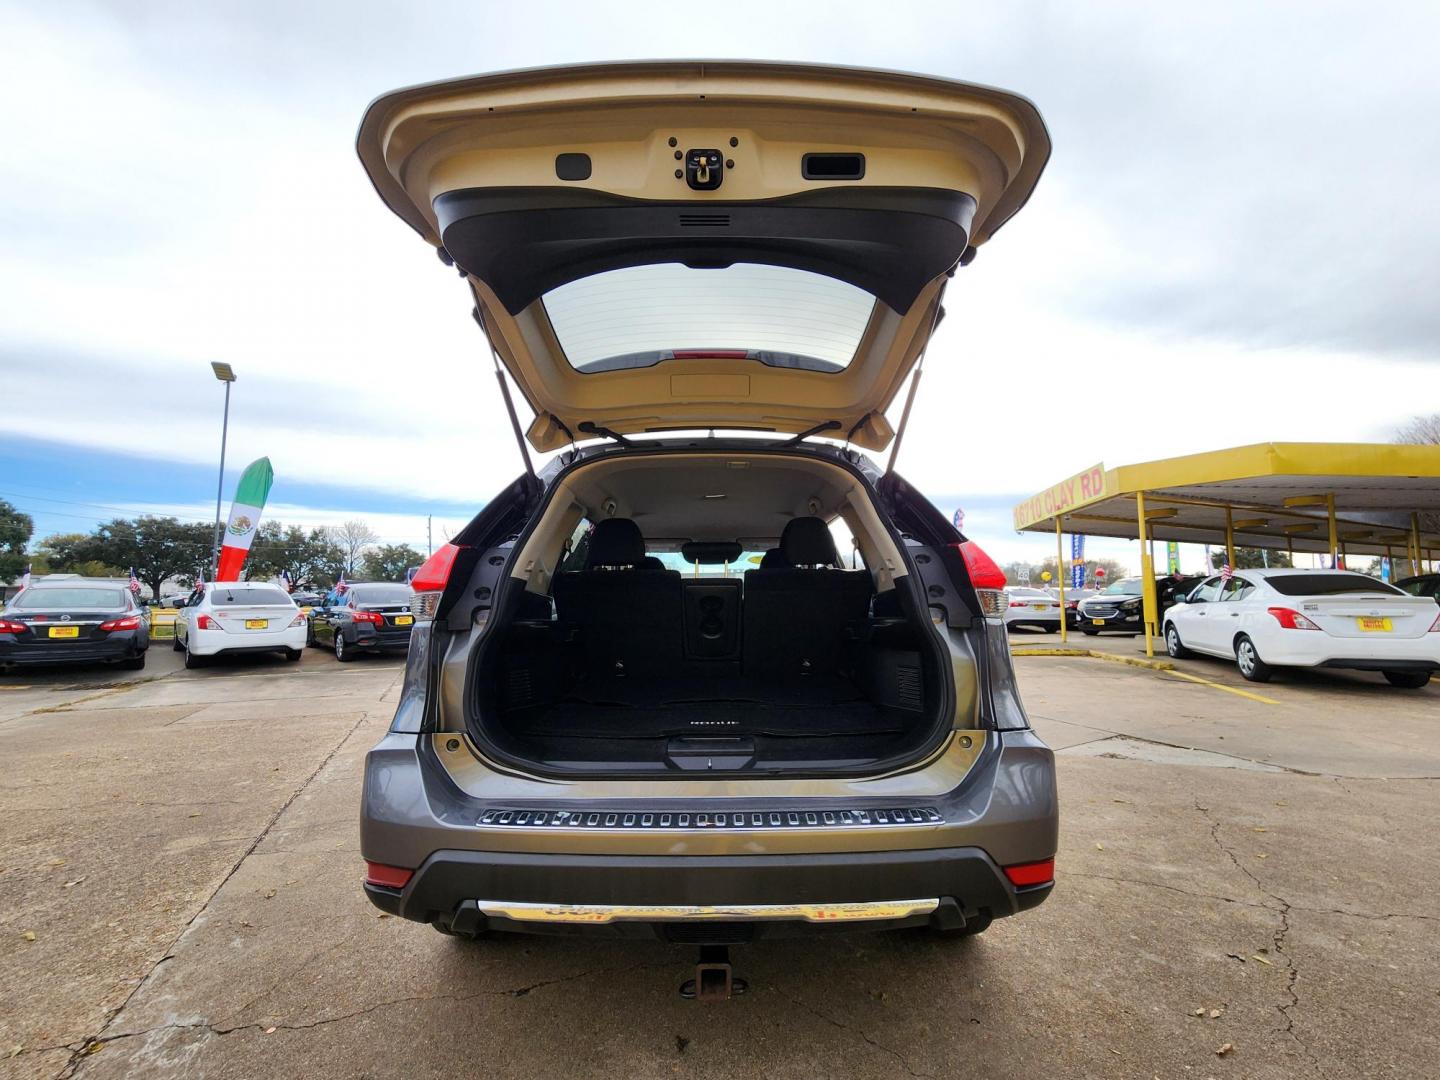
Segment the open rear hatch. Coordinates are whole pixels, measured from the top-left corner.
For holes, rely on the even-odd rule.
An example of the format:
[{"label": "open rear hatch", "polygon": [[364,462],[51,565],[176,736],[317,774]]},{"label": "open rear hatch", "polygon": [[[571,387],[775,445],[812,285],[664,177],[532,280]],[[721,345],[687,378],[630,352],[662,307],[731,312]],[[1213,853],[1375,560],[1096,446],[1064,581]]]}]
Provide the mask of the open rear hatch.
[{"label": "open rear hatch", "polygon": [[937,325],[944,280],[1024,204],[1049,155],[1049,140],[1039,114],[1027,100],[998,90],[927,77],[866,70],[766,63],[692,61],[608,64],[502,73],[396,91],[373,102],[358,133],[358,152],[376,188],[389,207],[468,276],[477,314],[500,358],[538,416],[526,434],[537,450],[555,450],[581,433],[726,428],[797,433],[824,428],[872,450],[884,449],[895,435],[883,415]]}]

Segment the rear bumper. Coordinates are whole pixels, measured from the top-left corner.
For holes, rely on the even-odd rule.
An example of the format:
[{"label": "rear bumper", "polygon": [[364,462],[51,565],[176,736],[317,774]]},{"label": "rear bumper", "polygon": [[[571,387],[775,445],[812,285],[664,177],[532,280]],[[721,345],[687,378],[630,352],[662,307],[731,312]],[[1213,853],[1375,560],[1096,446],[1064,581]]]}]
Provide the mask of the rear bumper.
[{"label": "rear bumper", "polygon": [[307,642],[307,627],[303,623],[296,627],[289,627],[276,631],[255,631],[248,633],[233,633],[221,630],[190,630],[186,643],[191,652],[198,656],[211,656],[223,653],[268,652],[305,649]]},{"label": "rear bumper", "polygon": [[378,632],[369,628],[362,630],[357,628],[352,643],[358,648],[364,649],[404,651],[408,649],[412,631],[408,629],[399,631],[389,630]]},{"label": "rear bumper", "polygon": [[1377,671],[1440,671],[1440,634],[1427,634],[1414,638],[1388,637],[1376,640],[1324,636],[1313,632],[1271,631],[1253,636],[1261,657],[1267,664],[1282,666],[1321,667]]},{"label": "rear bumper", "polygon": [[111,662],[136,658],[148,648],[148,635],[144,630],[112,632],[101,641],[67,641],[18,643],[12,640],[0,641],[0,664],[54,664]]},{"label": "rear bumper", "polygon": [[[548,933],[582,932],[614,937],[653,937],[680,941],[691,931],[710,940],[748,941],[756,938],[933,924],[956,929],[969,920],[1011,915],[1044,902],[1054,883],[1015,889],[983,849],[969,848],[834,854],[707,856],[630,856],[441,851],[430,856],[402,890],[366,884],[365,891],[376,907],[404,918],[462,928]],[[754,913],[689,920],[681,916],[648,922],[645,916],[608,920],[558,908],[561,904],[678,909],[817,906],[822,910],[809,918],[766,918]],[[930,898],[918,913],[890,919],[826,918],[825,905],[867,905]],[[506,905],[548,905],[552,916],[544,921],[502,914]]]},{"label": "rear bumper", "polygon": [[[516,798],[516,781],[500,773],[475,773],[476,796],[461,790],[431,749],[430,736],[393,732],[367,757],[361,811],[361,854],[372,863],[416,870],[402,890],[366,885],[371,900],[388,912],[423,922],[482,918],[478,901],[507,904],[723,907],[727,905],[833,905],[934,899],[935,910],[902,920],[823,923],[796,918],[756,923],[746,934],[878,929],[932,922],[955,927],[976,916],[1006,917],[1042,901],[1050,886],[1015,890],[1000,868],[1051,858],[1059,841],[1054,755],[1031,731],[993,732],[969,772],[953,772],[944,757],[901,780],[870,781],[798,782],[717,783],[709,793],[668,781],[571,784],[543,797]],[[539,932],[597,932],[614,936],[653,936],[657,925],[640,920],[591,925],[556,925],[497,917],[494,928]],[[941,777],[955,787],[926,784]],[[674,922],[664,933],[674,941]]]}]

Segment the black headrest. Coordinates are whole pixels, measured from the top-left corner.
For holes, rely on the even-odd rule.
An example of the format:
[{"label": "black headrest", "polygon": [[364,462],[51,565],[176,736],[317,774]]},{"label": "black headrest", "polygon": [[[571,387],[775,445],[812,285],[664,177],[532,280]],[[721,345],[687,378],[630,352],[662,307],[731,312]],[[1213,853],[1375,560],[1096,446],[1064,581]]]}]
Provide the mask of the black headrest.
[{"label": "black headrest", "polygon": [[586,570],[597,567],[636,566],[646,558],[643,537],[637,525],[631,519],[611,518],[597,522],[591,534],[586,559]]},{"label": "black headrest", "polygon": [[763,555],[759,565],[759,569],[783,569],[790,566],[778,547],[769,549]]},{"label": "black headrest", "polygon": [[809,516],[792,519],[786,526],[780,540],[780,554],[792,566],[835,566],[838,560],[832,535],[826,523],[818,517]]}]

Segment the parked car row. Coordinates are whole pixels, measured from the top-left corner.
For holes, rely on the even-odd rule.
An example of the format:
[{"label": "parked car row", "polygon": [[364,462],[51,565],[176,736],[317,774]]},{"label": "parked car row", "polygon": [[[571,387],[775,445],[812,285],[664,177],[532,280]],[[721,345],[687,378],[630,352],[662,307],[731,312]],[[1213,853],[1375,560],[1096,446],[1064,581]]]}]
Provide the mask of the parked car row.
[{"label": "parked car row", "polygon": [[[410,587],[392,583],[358,583],[327,595],[294,595],[273,584],[258,582],[201,583],[186,597],[166,597],[166,606],[175,606],[173,650],[184,653],[186,668],[201,667],[220,654],[277,653],[298,662],[307,646],[328,646],[343,663],[361,652],[406,651],[414,620],[409,608]],[[143,669],[149,642],[151,606],[138,599],[130,589],[111,581],[68,577],[34,583],[18,593],[0,613],[0,667],[34,664],[116,664],[131,669]]]}]

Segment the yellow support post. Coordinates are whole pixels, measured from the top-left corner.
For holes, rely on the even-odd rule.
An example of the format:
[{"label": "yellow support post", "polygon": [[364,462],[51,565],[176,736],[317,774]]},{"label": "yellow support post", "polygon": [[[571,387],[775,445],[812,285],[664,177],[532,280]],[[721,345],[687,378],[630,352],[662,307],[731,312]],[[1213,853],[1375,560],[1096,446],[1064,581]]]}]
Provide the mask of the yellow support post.
[{"label": "yellow support post", "polygon": [[1334,493],[1330,493],[1325,496],[1328,524],[1328,538],[1331,566],[1332,570],[1337,568],[1337,557],[1339,553],[1338,527],[1336,517]]},{"label": "yellow support post", "polygon": [[1142,615],[1145,628],[1145,648],[1147,657],[1153,657],[1155,626],[1157,619],[1157,601],[1153,565],[1149,549],[1149,526],[1145,510],[1145,496],[1143,491],[1136,491],[1136,497],[1141,553],[1142,597]]},{"label": "yellow support post", "polygon": [[1225,519],[1226,523],[1225,534],[1225,539],[1227,554],[1227,561],[1233,572],[1237,569],[1234,542],[1233,510],[1227,506],[1225,510]]},{"label": "yellow support post", "polygon": [[1416,575],[1423,573],[1421,562],[1423,550],[1421,544],[1418,520],[1418,513],[1412,513],[1411,520],[1411,533],[1415,556],[1412,566]]},{"label": "yellow support post", "polygon": [[1062,515],[1057,514],[1055,518],[1055,530],[1057,545],[1057,575],[1059,591],[1060,621],[1060,632],[1062,644],[1068,642],[1068,622],[1065,595],[1065,586],[1066,572],[1063,557],[1063,546]]}]

